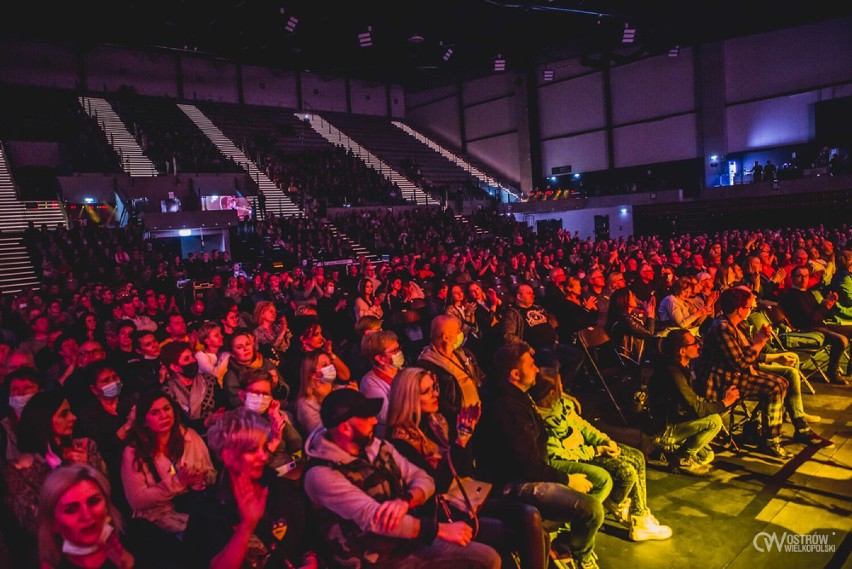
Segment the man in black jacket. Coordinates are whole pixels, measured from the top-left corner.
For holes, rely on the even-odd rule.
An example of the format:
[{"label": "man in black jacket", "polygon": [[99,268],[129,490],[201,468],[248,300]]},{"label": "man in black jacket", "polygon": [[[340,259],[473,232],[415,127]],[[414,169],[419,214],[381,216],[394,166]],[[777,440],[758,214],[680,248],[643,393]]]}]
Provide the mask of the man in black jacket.
[{"label": "man in black jacket", "polygon": [[538,370],[533,359],[534,350],[527,343],[515,342],[500,348],[495,356],[495,376],[493,384],[488,385],[483,398],[483,415],[476,429],[472,443],[479,470],[479,476],[494,483],[500,494],[516,498],[539,509],[543,519],[571,523],[566,541],[557,537],[553,549],[558,552],[568,547],[582,569],[597,569],[594,539],[604,517],[602,504],[587,494],[593,485],[581,474],[568,475],[547,464],[545,451],[547,436],[543,422],[527,392],[535,383]]},{"label": "man in black jacket", "polygon": [[[829,360],[826,373],[832,384],[848,385],[851,377],[840,373],[839,368],[843,353],[848,350],[852,330],[852,326],[825,322],[839,298],[836,292],[830,292],[820,304],[808,287],[810,276],[809,266],[797,266],[791,272],[792,287],[781,296],[780,304],[792,326],[799,330],[820,332],[824,335],[825,341],[829,346]],[[847,375],[852,370],[852,362],[847,367]]]},{"label": "man in black jacket", "polygon": [[735,384],[728,388],[722,401],[711,402],[697,395],[692,388],[690,362],[700,356],[700,343],[687,329],[675,329],[666,336],[662,343],[662,351],[665,358],[656,366],[648,386],[649,404],[654,423],[655,441],[670,449],[668,458],[670,465],[678,471],[686,474],[703,475],[709,471],[714,454],[709,445],[722,428],[721,414],[741,396]]}]

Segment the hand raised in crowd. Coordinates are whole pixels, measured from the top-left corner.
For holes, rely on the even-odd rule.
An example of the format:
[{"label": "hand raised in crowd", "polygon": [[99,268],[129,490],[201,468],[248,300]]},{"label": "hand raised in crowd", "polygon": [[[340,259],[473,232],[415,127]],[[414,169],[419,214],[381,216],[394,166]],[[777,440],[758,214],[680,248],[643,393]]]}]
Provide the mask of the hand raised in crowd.
[{"label": "hand raised in crowd", "polygon": [[586,298],[582,305],[587,309],[585,310],[593,311],[597,310],[598,301],[597,303],[597,297],[591,296]]},{"label": "hand raised in crowd", "polygon": [[458,414],[456,423],[458,438],[457,442],[460,446],[464,447],[472,434],[481,416],[481,403],[467,406],[461,408]]},{"label": "hand raised in crowd", "polygon": [[268,487],[262,487],[253,483],[248,476],[243,475],[232,479],[232,487],[234,496],[241,519],[241,523],[249,533],[253,532],[264,513],[268,494]]},{"label": "hand raised in crowd", "polygon": [[656,295],[651,295],[650,300],[645,303],[645,310],[647,318],[654,318],[656,314],[657,302]]},{"label": "hand raised in crowd", "polygon": [[85,438],[76,438],[72,440],[71,446],[64,449],[63,452],[63,457],[65,461],[80,464],[88,464],[88,447],[89,439]]},{"label": "hand raised in crowd", "polygon": [[176,476],[181,484],[188,488],[196,488],[204,485],[205,481],[205,473],[200,469],[184,464],[178,465]]}]

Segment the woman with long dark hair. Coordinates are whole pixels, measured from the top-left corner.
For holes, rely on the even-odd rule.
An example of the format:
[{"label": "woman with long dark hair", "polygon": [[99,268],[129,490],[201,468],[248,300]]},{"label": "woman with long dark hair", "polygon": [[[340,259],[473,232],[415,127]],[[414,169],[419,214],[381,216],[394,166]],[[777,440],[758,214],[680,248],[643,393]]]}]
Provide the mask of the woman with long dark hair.
[{"label": "woman with long dark hair", "polygon": [[140,544],[156,544],[163,552],[179,550],[175,542],[186,528],[189,504],[207,485],[215,480],[216,472],[204,442],[197,432],[181,424],[176,405],[171,398],[159,391],[151,391],[143,394],[137,402],[135,418],[122,459],[121,476],[127,500],[133,512],[132,537]]}]

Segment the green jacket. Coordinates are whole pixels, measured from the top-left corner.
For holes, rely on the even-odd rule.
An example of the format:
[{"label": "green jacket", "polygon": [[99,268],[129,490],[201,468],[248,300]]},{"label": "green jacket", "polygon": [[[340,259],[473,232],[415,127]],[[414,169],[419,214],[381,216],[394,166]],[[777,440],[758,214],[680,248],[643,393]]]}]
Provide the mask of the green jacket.
[{"label": "green jacket", "polygon": [[538,411],[545,423],[548,434],[547,449],[548,460],[588,461],[594,458],[596,454],[595,447],[608,444],[610,438],[577,414],[574,403],[569,398],[562,396],[548,409],[537,407]]}]

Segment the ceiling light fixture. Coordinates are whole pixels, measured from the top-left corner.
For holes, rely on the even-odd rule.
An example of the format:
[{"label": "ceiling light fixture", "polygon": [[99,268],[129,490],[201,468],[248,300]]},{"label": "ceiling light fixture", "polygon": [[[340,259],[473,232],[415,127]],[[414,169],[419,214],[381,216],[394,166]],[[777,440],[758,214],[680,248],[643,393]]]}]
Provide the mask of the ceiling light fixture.
[{"label": "ceiling light fixture", "polygon": [[506,60],[503,56],[498,54],[494,61],[494,65],[493,70],[496,72],[500,72],[505,71],[506,67]]},{"label": "ceiling light fixture", "polygon": [[636,29],[630,27],[629,23],[626,22],[625,25],[622,38],[622,44],[630,44],[634,43],[636,34]]},{"label": "ceiling light fixture", "polygon": [[448,47],[444,53],[442,57],[442,58],[444,62],[448,62],[451,58],[453,54],[453,50],[454,51],[452,47]]},{"label": "ceiling light fixture", "polygon": [[554,70],[549,69],[545,69],[543,72],[543,79],[545,82],[549,82],[554,80],[555,74]]},{"label": "ceiling light fixture", "polygon": [[285,26],[285,31],[289,33],[293,33],[298,25],[299,20],[295,16],[291,16],[288,20]]},{"label": "ceiling light fixture", "polygon": [[668,57],[675,58],[679,56],[680,46],[673,46],[668,52]]}]

